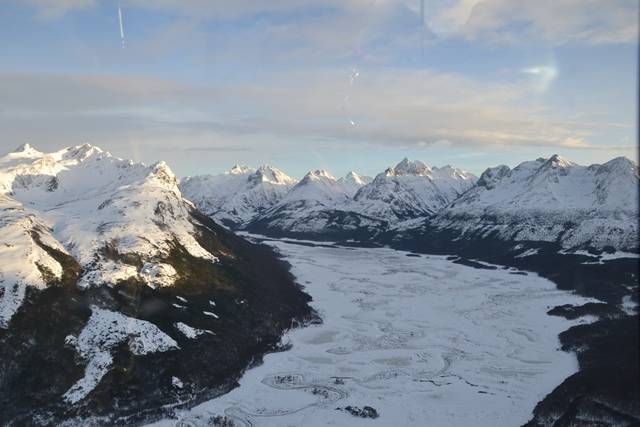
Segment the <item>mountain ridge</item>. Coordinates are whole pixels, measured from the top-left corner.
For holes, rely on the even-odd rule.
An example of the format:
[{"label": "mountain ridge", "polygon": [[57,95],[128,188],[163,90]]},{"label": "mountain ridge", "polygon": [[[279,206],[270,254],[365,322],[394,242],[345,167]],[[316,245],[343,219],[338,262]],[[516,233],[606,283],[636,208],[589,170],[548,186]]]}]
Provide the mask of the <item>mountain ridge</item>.
[{"label": "mountain ridge", "polygon": [[[233,227],[249,221],[259,213],[269,208],[279,201],[297,181],[291,178],[278,169],[267,165],[263,165],[256,169],[245,166],[235,166],[224,174],[187,177],[180,181],[180,190],[194,202],[201,211],[224,224]],[[220,187],[224,191],[219,191]]]},{"label": "mountain ridge", "polygon": [[[177,178],[165,161],[147,165],[117,158],[87,144],[45,154],[26,145],[0,159],[0,266],[0,424],[38,423],[45,425],[91,418],[106,424],[129,423],[165,411],[164,405],[187,405],[232,388],[245,368],[266,352],[276,349],[283,332],[295,325],[316,319],[308,299],[284,265],[270,249],[240,239],[201,213],[180,192]],[[141,394],[132,400],[131,393]]]},{"label": "mountain ridge", "polygon": [[[370,182],[359,185],[355,192],[336,186],[342,182],[325,171],[312,171],[268,209],[263,210],[244,223],[234,224],[234,228],[272,235],[324,239],[328,236],[339,239],[342,228],[345,239],[351,238],[355,229],[360,239],[375,239],[381,229],[387,231],[411,229],[425,222],[440,229],[453,229],[461,237],[497,233],[507,240],[534,240],[547,241],[563,239],[567,248],[581,249],[592,245],[595,249],[611,247],[623,250],[637,250],[634,223],[631,219],[636,213],[638,170],[634,162],[624,157],[615,158],[601,165],[582,166],[556,155],[523,162],[513,168],[503,165],[487,168],[479,177],[448,165],[440,168],[406,158],[377,175]],[[316,184],[324,181],[323,190],[316,194],[302,194],[300,182],[310,183],[312,175]]]}]

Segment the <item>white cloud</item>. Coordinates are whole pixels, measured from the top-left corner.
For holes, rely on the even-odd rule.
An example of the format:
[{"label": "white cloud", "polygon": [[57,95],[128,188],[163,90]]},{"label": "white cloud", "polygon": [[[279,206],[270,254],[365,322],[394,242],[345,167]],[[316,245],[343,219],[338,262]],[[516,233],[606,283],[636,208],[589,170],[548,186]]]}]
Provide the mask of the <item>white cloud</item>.
[{"label": "white cloud", "polygon": [[[638,39],[638,4],[635,0],[425,0],[427,29],[442,37],[462,37],[469,40],[504,43],[545,42],[553,44],[577,43],[586,44],[633,43]],[[291,37],[303,37],[309,40],[338,47],[355,42],[371,27],[382,28],[389,21],[403,15],[407,24],[415,24],[419,21],[420,6],[417,0],[272,0],[268,1],[240,0],[121,0],[122,7],[164,12],[200,21],[223,20],[253,17],[269,20],[268,16],[291,17],[286,23],[280,19],[273,29],[284,31]],[[38,12],[39,16],[56,17],[70,11],[96,6],[100,0],[27,0]],[[412,18],[405,13],[414,14]],[[307,25],[296,25],[303,22]]]},{"label": "white cloud", "polygon": [[0,126],[10,147],[26,140],[65,140],[69,143],[91,140],[114,144],[132,137],[154,143],[180,146],[186,142],[193,148],[229,147],[231,143],[243,148],[262,140],[256,151],[276,149],[305,150],[309,144],[331,145],[338,141],[385,147],[415,147],[444,143],[483,149],[501,147],[509,149],[525,146],[569,146],[573,148],[589,147],[588,138],[595,128],[589,123],[570,122],[571,117],[546,118],[545,112],[526,102],[537,88],[524,85],[487,83],[474,81],[455,74],[390,69],[377,71],[362,71],[354,84],[350,85],[350,68],[314,71],[302,70],[266,84],[217,87],[195,87],[161,80],[100,76],[0,75],[0,91],[3,95],[0,111]]},{"label": "white cloud", "polygon": [[47,19],[59,17],[69,12],[74,10],[91,8],[97,5],[98,0],[27,0],[24,2],[29,4],[36,9],[39,17]]},{"label": "white cloud", "polygon": [[472,40],[506,43],[529,42],[546,42],[554,44],[576,43],[582,44],[632,43],[637,41],[638,33],[638,4],[636,0],[477,0],[435,0],[433,9],[433,13],[429,15],[428,23],[436,33],[463,37]]}]

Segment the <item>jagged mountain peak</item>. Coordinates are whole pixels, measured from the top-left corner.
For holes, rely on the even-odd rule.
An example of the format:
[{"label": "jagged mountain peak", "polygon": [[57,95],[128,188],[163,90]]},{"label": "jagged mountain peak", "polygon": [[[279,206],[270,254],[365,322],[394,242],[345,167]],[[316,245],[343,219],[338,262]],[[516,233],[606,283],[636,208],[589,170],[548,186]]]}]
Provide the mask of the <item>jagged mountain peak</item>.
[{"label": "jagged mountain peak", "polygon": [[[558,176],[565,176],[571,173],[578,168],[585,168],[556,154],[555,154],[546,159],[542,158],[536,161],[537,168],[532,169],[533,173],[529,177],[530,184],[542,188],[548,180],[556,181]],[[529,166],[533,162],[525,162],[516,168],[518,169],[529,170]]]},{"label": "jagged mountain peak", "polygon": [[40,152],[28,143],[24,143],[18,147],[13,151],[6,154],[0,157],[0,163],[7,164],[13,162],[18,162],[23,161],[27,159],[35,159],[43,157],[44,153]]},{"label": "jagged mountain peak", "polygon": [[246,223],[258,214],[279,202],[286,193],[297,181],[278,169],[265,164],[256,169],[246,166],[237,165],[225,173],[216,175],[204,175],[184,178],[179,186],[183,194],[189,199],[203,212],[215,219],[228,226],[235,227]]},{"label": "jagged mountain peak", "polygon": [[[94,195],[101,192],[113,191],[124,185],[136,185],[144,180],[155,179],[174,192],[177,188],[177,178],[166,163],[161,161],[149,166],[129,160],[123,160],[96,146],[89,144],[83,144],[65,148],[51,153],[43,153],[33,150],[30,155],[10,153],[0,159],[0,191],[21,193],[19,198],[33,203],[54,205],[61,202],[60,198],[78,192],[88,192]],[[56,195],[47,193],[57,193],[60,187],[65,195]]]},{"label": "jagged mountain peak", "polygon": [[255,183],[263,182],[272,184],[277,185],[290,185],[295,184],[296,180],[290,177],[283,172],[279,169],[263,163],[249,179]]},{"label": "jagged mountain peak", "polygon": [[24,143],[17,147],[13,152],[14,153],[23,153],[35,151],[38,151],[28,143]]},{"label": "jagged mountain peak", "polygon": [[633,172],[637,174],[638,170],[636,163],[624,156],[620,156],[615,158],[614,158],[607,162],[601,165],[595,165],[600,167],[611,171],[615,170],[620,171],[629,171]]},{"label": "jagged mountain peak", "polygon": [[359,213],[391,222],[419,217],[432,214],[452,201],[465,191],[472,187],[476,179],[473,175],[452,167],[436,168],[431,169],[421,161],[412,161],[405,158],[393,168],[389,168],[385,172],[380,174],[370,183],[360,188],[354,197],[355,207]]},{"label": "jagged mountain peak", "polygon": [[328,171],[324,169],[317,169],[308,172],[303,179],[304,182],[305,178],[307,180],[311,180],[326,179],[334,181],[336,181],[336,178]]},{"label": "jagged mountain peak", "polygon": [[403,158],[395,167],[387,169],[386,174],[390,176],[399,176],[408,175],[425,176],[431,172],[431,168],[424,163],[418,160],[411,161],[407,158]]},{"label": "jagged mountain peak", "polygon": [[371,179],[365,176],[361,175],[354,171],[349,171],[341,180],[353,182],[364,185]]},{"label": "jagged mountain peak", "polygon": [[506,165],[487,169],[478,180],[478,185],[463,195],[441,213],[445,221],[456,218],[455,226],[461,229],[467,226],[470,217],[480,218],[484,232],[494,230],[506,239],[553,241],[562,237],[562,244],[568,247],[587,245],[601,248],[608,245],[618,248],[633,248],[638,246],[633,237],[637,217],[638,183],[637,167],[626,158],[617,158],[601,165],[583,166],[556,155],[523,162],[511,170]]},{"label": "jagged mountain peak", "polygon": [[77,160],[81,161],[86,159],[94,155],[105,154],[106,156],[110,156],[110,153],[105,152],[100,148],[87,143],[79,145],[70,147],[64,149],[59,152],[62,159],[69,160]]},{"label": "jagged mountain peak", "polygon": [[319,175],[334,179],[336,179],[334,175],[329,171],[325,169],[317,169],[319,170],[315,170],[314,173],[315,175]]},{"label": "jagged mountain peak", "polygon": [[97,157],[104,158],[113,157],[110,153],[105,151],[98,147],[87,143],[79,145],[67,147],[57,151],[48,153],[42,152],[36,149],[31,145],[27,143],[20,146],[14,151],[9,153],[1,158],[0,162],[9,167],[11,163],[17,166],[25,166],[31,161],[35,165],[49,165],[57,163],[61,165],[74,164],[85,161],[90,158]]},{"label": "jagged mountain peak", "polygon": [[372,178],[365,176],[361,175],[354,171],[350,171],[343,177],[337,180],[338,182],[349,196],[353,197],[357,192],[361,188],[365,185],[372,181]]},{"label": "jagged mountain peak", "polygon": [[484,187],[489,189],[493,188],[498,181],[509,174],[511,170],[508,166],[504,165],[499,165],[499,166],[487,168],[482,174],[479,179],[477,183],[478,187]]},{"label": "jagged mountain peak", "polygon": [[550,157],[544,162],[543,167],[552,168],[566,168],[570,167],[575,164],[571,162],[557,154],[555,154]]},{"label": "jagged mountain peak", "polygon": [[154,164],[150,166],[151,171],[149,175],[150,178],[155,178],[171,186],[178,186],[178,180],[176,176],[169,166],[165,161],[159,161]]},{"label": "jagged mountain peak", "polygon": [[236,164],[228,171],[225,173],[237,175],[238,174],[250,174],[255,172],[256,170],[246,165],[242,165]]},{"label": "jagged mountain peak", "polygon": [[309,171],[301,181],[296,184],[284,198],[282,202],[287,202],[304,200],[326,205],[346,201],[349,197],[345,191],[330,172],[322,169]]}]

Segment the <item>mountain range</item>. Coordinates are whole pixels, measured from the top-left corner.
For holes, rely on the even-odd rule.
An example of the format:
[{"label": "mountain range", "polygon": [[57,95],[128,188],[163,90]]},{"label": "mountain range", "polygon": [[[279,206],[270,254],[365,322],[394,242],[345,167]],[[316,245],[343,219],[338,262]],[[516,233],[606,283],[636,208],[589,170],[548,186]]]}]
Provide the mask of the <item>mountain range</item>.
[{"label": "mountain range", "polygon": [[592,321],[572,327],[560,334],[561,348],[576,353],[580,370],[562,382],[537,405],[527,427],[583,425],[588,420],[589,425],[635,425],[640,413],[638,375],[638,312],[628,311],[627,304],[638,304],[638,201],[639,177],[637,164],[622,156],[604,163],[582,166],[556,155],[521,163],[513,168],[503,165],[488,168],[478,177],[450,166],[439,168],[406,159],[380,173],[372,180],[359,182],[357,191],[347,192],[328,171],[312,171],[268,207],[255,212],[248,221],[234,225],[235,229],[263,235],[329,241],[348,246],[382,246],[411,251],[411,256],[446,255],[450,261],[481,269],[514,268],[519,275],[528,270],[553,281],[558,287],[594,299],[583,306],[551,307],[547,314],[571,319],[588,315]]},{"label": "mountain range", "polygon": [[[559,242],[564,248],[574,250],[590,248],[635,251],[638,247],[636,218],[638,213],[638,166],[622,156],[601,165],[582,166],[554,155],[522,163],[512,169],[504,165],[488,168],[480,177],[450,166],[439,168],[406,159],[380,173],[372,180],[362,178],[354,172],[337,180],[327,171],[311,171],[297,182],[275,169],[281,177],[277,186],[253,179],[253,168],[234,169],[221,175],[189,178],[180,184],[182,190],[201,210],[208,212],[216,200],[239,199],[252,208],[240,210],[234,205],[217,204],[218,208],[211,216],[221,221],[242,211],[243,219],[230,223],[232,228],[266,235],[339,240],[353,239],[370,240],[383,233],[392,233],[425,226],[454,233],[461,238],[482,238],[488,236],[510,242],[530,241]],[[224,177],[235,176],[243,182],[239,186]],[[192,181],[209,182],[212,186],[192,186]]]},{"label": "mountain range", "polygon": [[[338,242],[347,245],[382,245],[419,252],[451,255],[453,261],[487,269],[486,262],[533,271],[556,282],[561,289],[572,289],[610,305],[617,314],[624,298],[638,299],[634,258],[616,259],[615,252],[638,252],[638,166],[622,156],[600,165],[582,166],[555,155],[521,163],[513,168],[502,165],[486,169],[479,178],[453,166],[431,167],[420,161],[405,159],[370,178],[352,171],[338,180],[327,170],[312,170],[298,181],[272,166],[236,166],[222,174],[187,177],[180,181],[164,161],[149,165],[121,159],[87,143],[46,154],[26,144],[0,158],[0,424],[83,422],[90,416],[97,424],[128,424],[157,417],[174,407],[189,406],[233,388],[243,371],[266,352],[278,349],[283,332],[297,324],[319,321],[306,295],[274,251],[234,234],[239,231],[275,237],[289,237]],[[625,334],[591,349],[592,337],[618,330],[630,320],[619,318],[567,335],[567,348],[578,349],[586,365],[568,386],[547,398],[536,416],[540,426],[558,406],[571,407],[571,400],[612,396],[600,372],[614,373],[623,381],[633,372],[633,361],[611,368],[612,351],[631,342]],[[600,399],[613,409],[616,400]]]}]

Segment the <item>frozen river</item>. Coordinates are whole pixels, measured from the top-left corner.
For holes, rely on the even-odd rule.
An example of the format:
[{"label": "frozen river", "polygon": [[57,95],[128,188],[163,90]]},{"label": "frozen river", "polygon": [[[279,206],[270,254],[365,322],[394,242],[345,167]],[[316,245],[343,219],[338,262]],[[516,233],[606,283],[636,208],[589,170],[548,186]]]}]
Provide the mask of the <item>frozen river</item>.
[{"label": "frozen river", "polygon": [[[225,415],[237,425],[274,426],[351,425],[376,426],[518,426],[529,420],[535,404],[578,368],[575,356],[559,350],[558,333],[577,322],[546,315],[546,310],[561,304],[583,304],[587,299],[559,290],[549,281],[532,274],[523,275],[507,269],[487,270],[458,265],[438,256],[410,256],[405,252],[383,249],[312,247],[280,242],[270,242],[292,265],[292,272],[313,298],[313,304],[323,319],[323,324],[291,331],[283,340],[294,346],[289,351],[267,355],[263,364],[246,372],[238,388],[223,396],[179,413],[180,420],[165,420],[156,425],[206,426],[214,415]],[[379,414],[378,419],[361,419],[337,408],[372,406]]]}]

